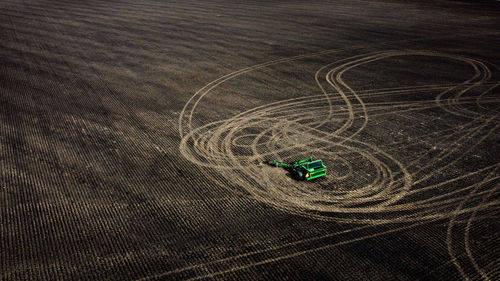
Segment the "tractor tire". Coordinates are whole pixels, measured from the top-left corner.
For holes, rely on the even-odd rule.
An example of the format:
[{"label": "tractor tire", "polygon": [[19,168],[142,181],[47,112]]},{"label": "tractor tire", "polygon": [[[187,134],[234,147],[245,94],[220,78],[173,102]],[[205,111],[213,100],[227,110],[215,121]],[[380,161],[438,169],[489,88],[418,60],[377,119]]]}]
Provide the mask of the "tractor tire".
[{"label": "tractor tire", "polygon": [[295,172],[295,176],[297,180],[305,180],[305,173],[306,172],[302,171],[302,169],[296,169]]}]

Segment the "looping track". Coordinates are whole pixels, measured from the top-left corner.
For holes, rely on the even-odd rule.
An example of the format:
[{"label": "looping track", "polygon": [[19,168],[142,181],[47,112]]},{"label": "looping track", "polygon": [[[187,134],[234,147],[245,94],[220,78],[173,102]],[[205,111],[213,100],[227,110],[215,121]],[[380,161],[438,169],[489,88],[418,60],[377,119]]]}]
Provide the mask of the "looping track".
[{"label": "looping track", "polygon": [[[500,101],[490,93],[499,85],[492,78],[492,72],[486,63],[476,59],[426,51],[389,50],[359,55],[337,60],[322,67],[314,75],[321,93],[283,100],[255,107],[225,119],[202,123],[197,127],[193,126],[194,115],[210,93],[223,83],[241,75],[273,65],[300,61],[305,58],[326,56],[326,52],[279,60],[236,71],[211,82],[197,92],[185,106],[179,119],[179,128],[182,138],[180,151],[189,160],[203,167],[208,178],[239,193],[293,213],[324,220],[360,223],[408,222],[450,217],[463,198],[455,195],[478,189],[468,200],[475,202],[481,201],[487,191],[481,188],[498,182],[498,163],[472,171],[465,175],[443,178],[437,183],[430,184],[430,179],[445,173],[446,169],[457,163],[476,146],[498,130],[498,114],[491,105]],[[358,92],[344,80],[344,74],[372,63],[406,57],[436,58],[466,65],[472,69],[471,77],[459,83],[390,88]],[[458,116],[465,120],[462,124],[415,139],[414,143],[423,142],[430,137],[438,137],[442,143],[449,143],[446,148],[421,149],[411,161],[404,161],[393,156],[396,151],[404,151],[403,142],[395,142],[377,146],[360,136],[371,126],[370,121],[381,116],[396,116],[426,110],[440,110],[440,114]],[[311,154],[325,160],[329,168],[329,177],[312,183],[294,182],[283,170],[271,168],[261,163],[274,159],[289,161]],[[470,212],[499,205],[497,200],[481,205],[469,204],[456,212],[460,213]],[[394,94],[429,97],[425,99],[386,100]],[[370,130],[382,131],[375,124]],[[372,102],[364,102],[365,97],[369,97]],[[329,88],[330,92],[322,85],[326,82]]]}]

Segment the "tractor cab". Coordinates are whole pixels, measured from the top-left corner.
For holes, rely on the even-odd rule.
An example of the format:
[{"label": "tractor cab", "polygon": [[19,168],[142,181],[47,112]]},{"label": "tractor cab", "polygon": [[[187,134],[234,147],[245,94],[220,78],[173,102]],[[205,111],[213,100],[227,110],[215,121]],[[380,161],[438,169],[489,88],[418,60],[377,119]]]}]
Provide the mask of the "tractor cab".
[{"label": "tractor cab", "polygon": [[312,170],[316,169],[321,168],[324,166],[322,160],[315,160],[315,161],[307,163],[305,166],[306,166],[306,169],[310,169]]},{"label": "tractor cab", "polygon": [[303,164],[303,166],[307,172],[305,175],[305,180],[309,180],[323,176],[325,176],[327,168],[326,167],[323,163],[322,160],[314,160],[316,161],[307,162]]}]

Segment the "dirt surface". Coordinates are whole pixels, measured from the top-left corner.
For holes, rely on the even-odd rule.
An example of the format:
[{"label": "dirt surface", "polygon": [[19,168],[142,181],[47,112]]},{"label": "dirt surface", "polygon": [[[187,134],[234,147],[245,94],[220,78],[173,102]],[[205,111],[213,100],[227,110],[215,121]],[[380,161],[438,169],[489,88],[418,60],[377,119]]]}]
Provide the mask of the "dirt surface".
[{"label": "dirt surface", "polygon": [[[500,242],[500,121],[500,1],[154,1],[0,0],[0,280],[449,280],[500,280]],[[328,168],[327,177],[307,182],[296,181],[283,169],[266,165],[269,160],[292,161],[309,156],[323,159]]]}]

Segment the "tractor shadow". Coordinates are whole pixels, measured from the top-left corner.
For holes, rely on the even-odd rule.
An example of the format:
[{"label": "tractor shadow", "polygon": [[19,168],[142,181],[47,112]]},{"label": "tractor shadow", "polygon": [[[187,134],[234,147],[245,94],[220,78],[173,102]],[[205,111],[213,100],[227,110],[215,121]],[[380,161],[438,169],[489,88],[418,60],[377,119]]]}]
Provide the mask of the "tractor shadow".
[{"label": "tractor shadow", "polygon": [[296,181],[300,181],[296,176],[292,168],[290,167],[279,166],[273,163],[275,162],[272,161],[265,161],[264,164],[275,169],[282,169],[286,171],[286,173],[285,175],[289,178]]}]

